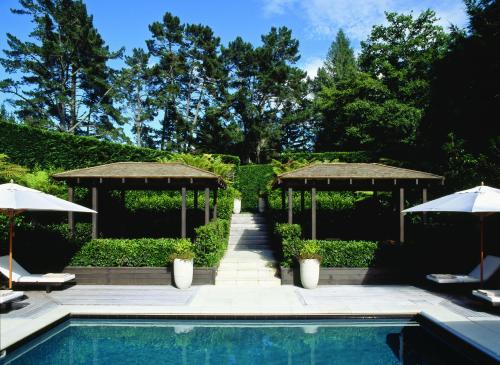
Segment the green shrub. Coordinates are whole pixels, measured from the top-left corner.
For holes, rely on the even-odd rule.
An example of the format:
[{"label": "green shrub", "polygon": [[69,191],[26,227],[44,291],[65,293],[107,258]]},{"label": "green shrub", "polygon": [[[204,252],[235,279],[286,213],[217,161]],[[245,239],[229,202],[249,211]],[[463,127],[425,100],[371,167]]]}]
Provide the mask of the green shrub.
[{"label": "green shrub", "polygon": [[218,155],[207,154],[197,155],[186,153],[180,153],[176,154],[172,154],[166,157],[160,159],[161,162],[181,162],[194,167],[209,171],[218,175],[225,179],[226,182],[232,182],[234,179],[234,174],[236,165],[227,163],[223,161],[222,157]]},{"label": "green shrub", "polygon": [[273,179],[273,170],[271,165],[263,165],[251,164],[249,165],[244,165],[239,167],[236,173],[235,182],[235,187],[242,193],[242,211],[252,211],[257,209],[259,194],[266,192]]},{"label": "green shrub", "polygon": [[194,245],[195,261],[195,266],[212,267],[218,265],[227,248],[229,235],[229,221],[224,219],[216,219],[208,224],[195,229],[196,236]]},{"label": "green shrub", "polygon": [[117,267],[163,267],[167,265],[169,256],[173,253],[176,245],[180,242],[190,244],[189,240],[183,239],[157,239],[143,238],[141,239],[95,239],[83,245],[80,251],[75,255],[71,261],[71,265],[78,266]]},{"label": "green shrub", "polygon": [[317,241],[311,241],[307,241],[306,242],[301,248],[298,257],[299,260],[314,259],[320,260],[321,262],[322,258],[320,254],[321,250],[321,247]]},{"label": "green shrub", "polygon": [[170,256],[170,261],[172,262],[176,259],[187,260],[191,260],[195,258],[194,247],[193,245],[190,241],[186,240],[180,240],[175,243],[173,252]]},{"label": "green shrub", "polygon": [[298,256],[299,252],[299,248],[301,240],[301,226],[297,224],[277,223],[274,229],[274,234],[276,242],[280,245],[279,250],[282,253],[281,258],[281,265],[285,267],[292,267],[294,259]]}]

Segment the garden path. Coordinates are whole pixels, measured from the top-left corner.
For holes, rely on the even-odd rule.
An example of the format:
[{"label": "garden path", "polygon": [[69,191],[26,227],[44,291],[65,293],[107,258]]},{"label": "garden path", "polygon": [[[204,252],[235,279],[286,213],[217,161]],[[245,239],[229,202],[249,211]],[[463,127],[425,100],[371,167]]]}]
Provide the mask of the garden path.
[{"label": "garden path", "polygon": [[216,285],[247,286],[251,285],[266,286],[277,286],[281,285],[281,281],[277,274],[277,262],[274,256],[274,252],[270,243],[268,227],[264,216],[258,214],[244,213],[232,215],[228,250],[221,261],[216,279]]}]

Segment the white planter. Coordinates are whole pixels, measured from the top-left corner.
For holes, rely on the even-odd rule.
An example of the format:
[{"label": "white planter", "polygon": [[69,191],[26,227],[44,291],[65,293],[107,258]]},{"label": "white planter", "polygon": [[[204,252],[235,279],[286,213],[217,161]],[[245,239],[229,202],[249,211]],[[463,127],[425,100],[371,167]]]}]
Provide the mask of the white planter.
[{"label": "white planter", "polygon": [[302,286],[307,289],[313,289],[317,287],[319,279],[320,261],[316,259],[305,259],[300,261],[300,275]]},{"label": "white planter", "polygon": [[260,197],[259,196],[258,205],[258,211],[261,213],[265,212],[266,203],[264,198]]},{"label": "white planter", "polygon": [[192,283],[193,275],[193,260],[175,259],[173,264],[174,270],[174,279],[176,287],[180,289],[186,289],[190,287]]},{"label": "white planter", "polygon": [[233,212],[235,214],[239,214],[241,211],[241,199],[234,199]]}]

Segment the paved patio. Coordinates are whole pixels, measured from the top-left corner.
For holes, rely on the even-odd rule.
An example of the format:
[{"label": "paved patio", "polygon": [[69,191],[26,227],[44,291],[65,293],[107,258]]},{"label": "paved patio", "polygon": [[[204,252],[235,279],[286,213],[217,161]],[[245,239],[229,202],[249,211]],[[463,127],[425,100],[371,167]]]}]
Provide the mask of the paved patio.
[{"label": "paved patio", "polygon": [[415,315],[419,313],[494,357],[500,361],[500,316],[488,312],[474,300],[466,298],[434,293],[412,286],[359,286],[353,285],[323,286],[311,291],[292,286],[271,287],[196,286],[186,290],[179,290],[169,286],[111,286],[77,285],[61,291],[55,291],[49,294],[37,291],[27,292],[27,298],[14,304],[13,309],[6,313],[2,313],[0,320],[0,349],[4,349],[55,321],[68,315],[167,315],[247,315],[251,316],[271,315]]}]

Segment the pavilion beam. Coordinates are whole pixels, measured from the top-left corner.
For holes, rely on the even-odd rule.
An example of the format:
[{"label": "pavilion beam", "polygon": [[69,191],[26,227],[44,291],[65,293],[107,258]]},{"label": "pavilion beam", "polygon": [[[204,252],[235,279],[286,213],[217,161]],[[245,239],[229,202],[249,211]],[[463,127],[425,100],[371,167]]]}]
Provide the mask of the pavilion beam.
[{"label": "pavilion beam", "polygon": [[218,188],[214,189],[213,204],[213,220],[217,219],[217,208],[218,192]]},{"label": "pavilion beam", "polygon": [[[423,188],[422,191],[422,199],[423,203],[426,203],[428,198],[427,197],[427,192],[428,194],[427,188]],[[427,213],[425,212],[422,213],[423,223],[426,224],[427,224]]]},{"label": "pavilion beam", "polygon": [[311,191],[311,239],[314,240],[316,239],[316,218],[317,220],[316,211],[316,188],[312,188]]},{"label": "pavilion beam", "polygon": [[[92,213],[92,239],[97,239],[98,237],[98,218],[97,213]],[[92,198],[91,197],[92,203],[92,209],[97,212],[98,208],[98,188],[95,186],[91,188],[91,192]]]},{"label": "pavilion beam", "polygon": [[404,209],[404,188],[400,188],[399,210],[400,216],[400,235],[399,239],[401,243],[405,242],[405,224],[404,215],[406,215],[402,212]]},{"label": "pavilion beam", "polygon": [[181,236],[182,238],[186,238],[186,188],[182,186],[181,191]]},{"label": "pavilion beam", "polygon": [[284,188],[282,188],[281,191],[281,207],[284,212],[286,204],[285,192]]},{"label": "pavilion beam", "polygon": [[[74,212],[68,212],[68,228],[70,236],[73,236],[74,234],[75,227]],[[74,202],[74,188],[72,187],[68,187],[68,201],[73,202]]]},{"label": "pavilion beam", "polygon": [[293,190],[290,186],[288,189],[288,224],[292,224],[293,222]]},{"label": "pavilion beam", "polygon": [[207,224],[209,223],[210,215],[210,190],[209,188],[205,188],[205,224]]}]

